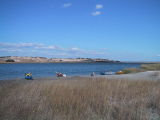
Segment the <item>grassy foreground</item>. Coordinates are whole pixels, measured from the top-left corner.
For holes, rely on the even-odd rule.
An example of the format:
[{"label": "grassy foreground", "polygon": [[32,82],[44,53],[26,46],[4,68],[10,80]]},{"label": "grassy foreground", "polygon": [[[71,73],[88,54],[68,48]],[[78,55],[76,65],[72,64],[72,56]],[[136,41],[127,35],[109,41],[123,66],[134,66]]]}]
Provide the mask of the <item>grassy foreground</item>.
[{"label": "grassy foreground", "polygon": [[116,80],[109,80],[105,78],[95,78],[93,79],[89,78],[77,77],[73,79],[68,78],[57,80],[45,80],[37,81],[39,80],[31,81],[18,80],[16,81],[0,81],[0,120],[156,120],[160,119],[160,81],[148,81]]}]

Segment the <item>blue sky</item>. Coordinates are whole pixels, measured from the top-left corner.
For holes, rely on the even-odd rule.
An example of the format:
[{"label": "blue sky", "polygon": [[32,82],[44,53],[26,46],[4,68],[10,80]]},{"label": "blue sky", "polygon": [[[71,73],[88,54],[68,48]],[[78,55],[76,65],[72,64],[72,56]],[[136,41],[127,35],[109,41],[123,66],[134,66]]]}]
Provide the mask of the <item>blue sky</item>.
[{"label": "blue sky", "polygon": [[126,61],[160,61],[160,1],[158,0],[0,0],[0,56],[14,55],[19,56],[40,56],[49,57],[72,58],[80,57],[103,58]]}]

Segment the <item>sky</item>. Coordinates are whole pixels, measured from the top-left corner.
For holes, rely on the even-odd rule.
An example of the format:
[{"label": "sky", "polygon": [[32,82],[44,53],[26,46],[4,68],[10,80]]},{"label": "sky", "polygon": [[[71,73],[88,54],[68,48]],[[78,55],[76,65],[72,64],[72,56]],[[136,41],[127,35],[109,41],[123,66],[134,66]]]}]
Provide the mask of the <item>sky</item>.
[{"label": "sky", "polygon": [[76,58],[80,57],[89,58],[102,58],[125,61],[160,61],[160,0],[0,0],[0,56],[37,56],[53,58]]}]

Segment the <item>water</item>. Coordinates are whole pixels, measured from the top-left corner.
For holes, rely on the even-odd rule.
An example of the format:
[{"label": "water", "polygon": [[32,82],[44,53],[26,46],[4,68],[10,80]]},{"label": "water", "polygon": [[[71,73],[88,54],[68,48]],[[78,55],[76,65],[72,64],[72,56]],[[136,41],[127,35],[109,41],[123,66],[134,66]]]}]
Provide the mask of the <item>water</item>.
[{"label": "water", "polygon": [[94,72],[97,74],[98,74],[101,72],[107,71],[111,71],[115,72],[121,70],[125,68],[136,68],[140,66],[142,64],[134,63],[22,63],[20,64],[0,64],[0,80],[14,79],[17,78],[24,78],[24,74],[28,72],[30,72],[32,73],[34,78],[45,77],[51,77],[55,76],[55,72],[61,72],[66,74],[70,76],[81,75],[88,75]]}]

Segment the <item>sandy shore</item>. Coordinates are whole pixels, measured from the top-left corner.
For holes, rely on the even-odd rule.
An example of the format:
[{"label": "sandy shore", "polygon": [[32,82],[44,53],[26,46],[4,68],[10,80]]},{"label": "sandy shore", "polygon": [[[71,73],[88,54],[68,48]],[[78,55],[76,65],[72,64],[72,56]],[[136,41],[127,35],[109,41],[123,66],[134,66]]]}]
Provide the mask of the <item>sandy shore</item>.
[{"label": "sandy shore", "polygon": [[[142,72],[129,74],[113,75],[96,75],[95,78],[104,78],[118,80],[123,80],[121,79],[130,80],[160,80],[160,71],[145,71],[147,72]],[[94,78],[89,76],[89,74],[87,77],[87,75],[85,76],[69,76],[65,78],[59,78],[55,77],[51,78],[52,77],[44,78],[36,78],[33,80],[45,80],[43,79],[48,80],[73,80],[87,78]]]},{"label": "sandy shore", "polygon": [[[60,76],[60,78],[56,77],[47,77],[35,78],[34,76],[34,81],[54,80],[54,81],[61,80],[82,80],[88,78],[86,79],[101,78],[111,79],[118,80],[160,80],[160,71],[145,71],[147,72],[142,72],[129,74],[115,75],[97,75],[94,77],[88,76],[90,75],[76,76],[67,76],[66,78],[64,77],[61,78]],[[26,79],[18,78],[16,79],[11,79],[6,81],[18,80],[17,81],[21,80],[25,80]],[[1,79],[0,81],[2,81]]]},{"label": "sandy shore", "polygon": [[145,71],[147,72],[142,72],[129,74],[115,75],[111,75],[97,76],[100,77],[104,77],[110,79],[120,79],[135,80],[160,80],[160,71]]}]

